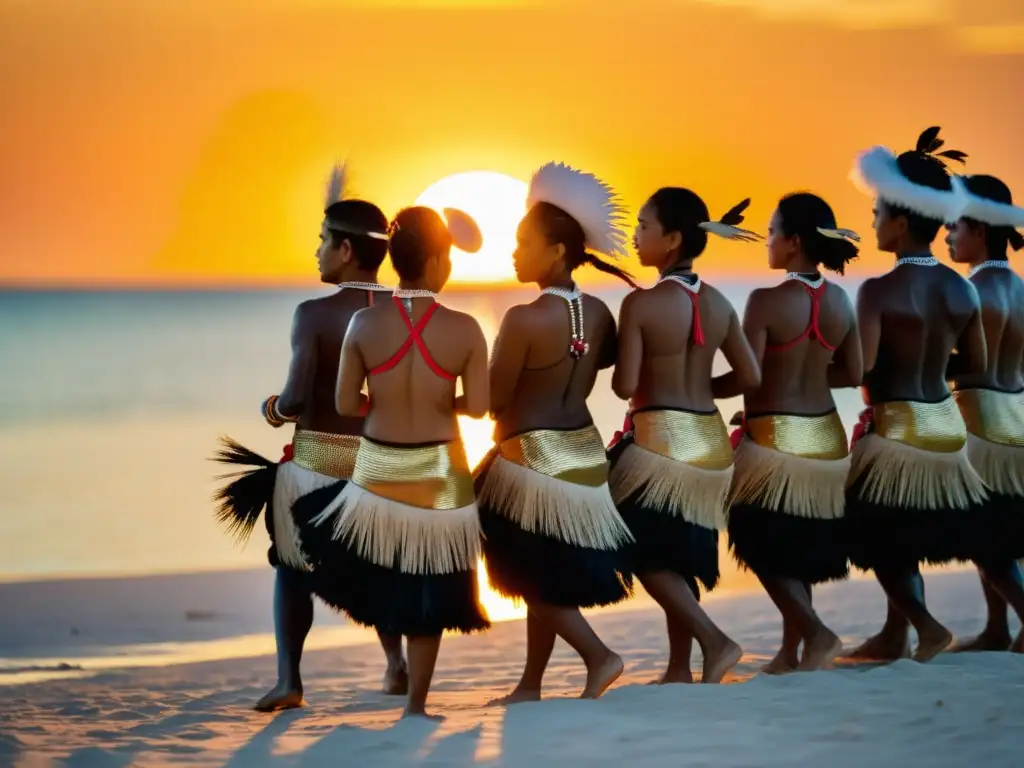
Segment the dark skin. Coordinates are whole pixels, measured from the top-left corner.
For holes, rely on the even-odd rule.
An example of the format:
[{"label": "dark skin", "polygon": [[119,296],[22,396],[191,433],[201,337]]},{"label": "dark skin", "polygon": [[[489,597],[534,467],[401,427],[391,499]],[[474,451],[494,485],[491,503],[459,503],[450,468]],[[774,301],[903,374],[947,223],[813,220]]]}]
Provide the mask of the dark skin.
[{"label": "dark skin", "polygon": [[[979,297],[989,363],[983,372],[964,372],[958,356],[954,356],[949,370],[956,389],[984,388],[1007,392],[1017,392],[1024,388],[1024,281],[1009,269],[983,269],[970,278]],[[1004,651],[1009,649],[1024,654],[1024,629],[1014,641],[1011,637],[1007,619],[1007,609],[1011,605],[1019,618],[1024,619],[1024,577],[1018,562],[977,564],[987,608],[987,624],[981,635],[955,648],[960,651]],[[990,254],[987,249],[986,226],[963,219],[949,227],[946,241],[951,259],[956,263],[973,266],[990,259],[1006,259],[1006,254]]]},{"label": "dark skin", "polygon": [[[538,428],[577,428],[593,423],[587,402],[599,371],[614,365],[617,348],[615,320],[605,304],[591,295],[583,295],[584,338],[590,343],[590,352],[576,361],[568,353],[571,337],[569,314],[566,301],[556,296],[542,295],[529,304],[512,307],[504,316],[494,348],[490,369],[491,412],[496,422],[495,436],[498,441],[515,434]],[[599,639],[578,609],[532,602],[527,605],[527,658],[522,677],[512,693],[491,703],[504,704],[540,700],[543,676],[557,636],[561,636],[582,658],[587,668],[587,678],[581,698],[598,698],[623,672],[622,660]],[[548,242],[545,234],[528,217],[520,224],[514,261],[519,282],[570,289],[574,286],[571,270],[566,265],[564,244]]]},{"label": "dark skin", "polygon": [[[700,318],[705,341],[703,347],[691,343],[694,317],[693,304],[681,286],[668,282],[629,294],[623,302],[620,314],[619,357],[613,377],[613,391],[634,408],[659,407],[709,412],[715,410],[712,369],[715,354],[720,348],[732,368],[731,377],[743,388],[756,387],[760,379],[760,369],[732,306],[719,291],[704,282],[699,298]],[[700,606],[682,575],[669,571],[637,574],[646,591],[659,602],[666,614],[670,650],[667,670],[657,683],[692,683],[690,660],[694,637],[701,647],[703,659],[702,683],[718,683],[741,658],[742,649],[719,629]],[[641,209],[634,241],[642,265],[657,268],[661,274],[692,274],[693,261],[680,255],[684,252],[681,232],[665,232],[650,202]]]},{"label": "dark skin", "polygon": [[[894,400],[938,400],[949,395],[946,372],[953,350],[958,350],[964,375],[984,373],[987,365],[986,343],[978,295],[972,286],[947,266],[902,265],[885,275],[864,281],[858,296],[857,313],[861,333],[865,374],[864,387],[865,401],[870,404]],[[918,635],[918,646],[912,658],[926,662],[948,647],[953,635],[932,616],[925,606],[923,580],[917,568],[876,570],[876,577],[888,596],[887,618],[882,631],[851,652],[851,659],[892,660],[910,655],[908,626],[913,623]],[[931,255],[931,243],[917,240],[908,229],[906,216],[892,216],[884,203],[875,204],[875,229],[880,250],[902,256]]]},{"label": "dark skin", "polygon": [[[831,388],[859,386],[863,375],[861,340],[852,303],[842,289],[829,282],[819,300],[819,328],[826,341],[837,348],[830,351],[816,339],[806,339],[792,348],[771,351],[770,364],[765,364],[766,347],[784,344],[800,336],[809,325],[813,303],[805,288],[795,281],[786,281],[774,287],[757,289],[750,295],[744,315],[743,328],[763,372],[760,385],[744,393],[744,410],[748,417],[766,413],[822,414],[835,408]],[[762,669],[769,674],[821,669],[841,651],[840,639],[824,625],[813,608],[811,585],[794,579],[758,575],[763,585],[783,616],[783,644],[777,656]],[[776,210],[769,226],[769,265],[772,269],[807,274],[819,271],[819,266],[805,251],[799,235],[785,236],[781,216]],[[798,656],[801,642],[804,646],[803,660]]]},{"label": "dark skin", "polygon": [[[367,306],[370,298],[365,290],[343,290],[329,296],[308,300],[300,304],[294,313],[291,337],[292,355],[286,383],[277,404],[280,414],[296,419],[300,428],[338,434],[361,435],[363,421],[360,416],[340,416],[335,406],[335,386],[345,332],[353,315]],[[288,569],[277,569],[274,603],[274,615],[278,660],[278,683],[254,707],[259,711],[272,711],[300,706],[304,698],[300,664],[304,643],[313,622],[313,599],[301,577]],[[317,257],[322,282],[335,284],[348,281],[377,282],[377,271],[362,269],[356,261],[351,242],[346,239],[335,248],[324,221]],[[404,696],[409,686],[400,635],[378,635],[388,663],[383,685],[384,693]],[[389,294],[376,293],[377,300]]]},{"label": "dark skin", "polygon": [[[386,362],[410,335],[397,306],[388,298],[356,313],[344,338],[335,394],[337,409],[342,416],[356,417],[365,403],[362,387],[367,382],[373,407],[365,421],[365,436],[390,443],[450,442],[459,436],[457,412],[481,419],[488,411],[487,344],[478,323],[470,315],[439,306],[420,336],[438,365],[461,380],[464,395],[456,398],[456,385],[433,372],[414,345],[393,369],[368,377],[368,372]],[[426,716],[425,704],[442,636],[407,636],[409,680],[407,701],[403,717]],[[452,269],[447,251],[428,260],[421,276],[400,281],[399,288],[441,291]],[[414,298],[411,312],[414,325],[434,302],[429,298]]]}]

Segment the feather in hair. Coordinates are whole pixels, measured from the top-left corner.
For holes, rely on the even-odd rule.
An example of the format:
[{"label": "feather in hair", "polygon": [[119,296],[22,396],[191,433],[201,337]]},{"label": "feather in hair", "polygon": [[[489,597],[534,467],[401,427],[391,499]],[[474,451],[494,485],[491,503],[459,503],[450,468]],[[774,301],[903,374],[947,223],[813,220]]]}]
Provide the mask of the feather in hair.
[{"label": "feather in hair", "polygon": [[934,126],[927,129],[920,134],[916,146],[916,151],[922,153],[926,154],[932,151],[934,142],[938,139],[938,135],[941,129],[939,126]]},{"label": "feather in hair", "polygon": [[469,253],[475,253],[479,251],[483,244],[482,234],[476,221],[467,213],[461,210],[453,208],[444,208],[443,213],[453,245],[464,252]]},{"label": "feather in hair", "polygon": [[344,199],[347,191],[347,169],[345,163],[337,163],[333,166],[326,186],[324,208],[325,210],[335,203]]},{"label": "feather in hair", "polygon": [[614,258],[622,257],[627,254],[626,209],[618,195],[611,186],[591,174],[580,171],[562,163],[551,162],[546,164],[536,171],[530,182],[526,206],[528,210],[539,202],[545,202],[563,210],[579,223],[584,233],[586,249]]}]

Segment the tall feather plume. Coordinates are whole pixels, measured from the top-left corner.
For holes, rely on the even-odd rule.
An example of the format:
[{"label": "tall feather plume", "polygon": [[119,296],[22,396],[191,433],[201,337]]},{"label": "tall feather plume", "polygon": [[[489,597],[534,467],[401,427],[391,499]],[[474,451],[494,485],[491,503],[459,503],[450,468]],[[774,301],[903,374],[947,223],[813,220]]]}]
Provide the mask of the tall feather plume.
[{"label": "tall feather plume", "polygon": [[550,162],[541,167],[532,177],[527,197],[527,210],[539,202],[546,202],[563,210],[575,219],[583,229],[587,249],[614,258],[627,256],[626,209],[618,195],[611,186],[591,174],[573,168],[563,163]]},{"label": "tall feather plume", "polygon": [[326,186],[324,208],[325,210],[335,203],[344,199],[347,192],[347,185],[348,177],[346,163],[335,163],[332,169]]}]

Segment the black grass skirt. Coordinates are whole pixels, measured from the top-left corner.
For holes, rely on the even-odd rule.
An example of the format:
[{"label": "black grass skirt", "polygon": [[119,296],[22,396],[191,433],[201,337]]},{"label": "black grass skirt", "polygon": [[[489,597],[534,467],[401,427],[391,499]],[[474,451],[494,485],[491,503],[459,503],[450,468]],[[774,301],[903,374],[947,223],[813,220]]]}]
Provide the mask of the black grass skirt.
[{"label": "black grass skirt", "polygon": [[[662,571],[674,572],[685,578],[698,601],[700,592],[697,586],[698,580],[708,592],[716,587],[720,577],[719,562],[719,540],[718,531],[694,524],[679,516],[639,503],[644,489],[640,489],[618,504],[620,514],[634,536],[635,542],[627,547],[626,552],[631,570],[638,574]],[[632,441],[631,435],[626,435],[607,452],[613,466]]]},{"label": "black grass skirt", "polygon": [[[483,549],[491,586],[502,595],[509,598],[558,606],[583,608],[614,604],[629,597],[632,592],[632,578],[624,550],[600,550],[577,546],[546,535],[528,532],[496,510],[480,503],[480,517],[484,535]],[[482,462],[475,479],[478,498],[489,468],[497,453],[493,450]]]},{"label": "black grass skirt", "polygon": [[363,559],[345,542],[332,539],[333,520],[316,527],[312,522],[345,486],[346,480],[335,484],[302,496],[292,508],[303,544],[303,551],[313,566],[317,595],[332,607],[340,610],[358,624],[376,629],[379,633],[412,636],[435,636],[447,631],[468,633],[487,629],[490,625],[479,601],[477,573],[473,570],[444,574],[409,574],[399,571],[397,561],[391,569]]},{"label": "black grass skirt", "polygon": [[944,564],[961,560],[970,560],[976,546],[978,521],[984,513],[982,504],[966,509],[910,509],[874,503],[862,499],[860,495],[867,476],[865,471],[847,490],[846,505],[847,539],[851,564],[865,570],[880,568],[914,568],[921,564]]},{"label": "black grass skirt", "polygon": [[846,524],[844,518],[830,519],[807,518],[753,504],[746,503],[731,506],[728,527],[730,549],[737,563],[743,568],[760,576],[795,579],[808,584],[817,584],[846,578],[849,572],[847,547]]},{"label": "black grass skirt", "polygon": [[998,565],[1011,561],[1024,559],[1024,497],[1012,495],[998,494],[990,491],[990,499],[979,507],[976,518],[972,523],[970,559],[983,566],[987,564]]}]

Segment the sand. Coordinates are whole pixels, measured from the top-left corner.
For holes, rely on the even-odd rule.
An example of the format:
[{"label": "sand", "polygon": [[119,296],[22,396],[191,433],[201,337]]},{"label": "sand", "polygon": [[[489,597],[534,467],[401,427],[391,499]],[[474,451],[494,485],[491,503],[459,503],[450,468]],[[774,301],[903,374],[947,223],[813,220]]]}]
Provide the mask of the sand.
[{"label": "sand", "polygon": [[[429,705],[446,718],[441,723],[398,720],[403,700],[378,694],[384,660],[367,632],[368,643],[308,653],[304,664],[308,707],[271,716],[254,713],[248,707],[274,682],[274,661],[269,656],[108,672],[86,679],[66,679],[2,688],[7,704],[0,713],[0,765],[27,768],[39,766],[311,766],[488,765],[527,766],[603,765],[664,766],[914,766],[1019,765],[1024,744],[1024,657],[1010,654],[943,655],[925,666],[910,661],[771,677],[755,674],[776,649],[781,626],[766,597],[758,593],[707,600],[708,611],[747,651],[727,685],[646,686],[665,663],[666,643],[661,612],[645,597],[621,609],[591,613],[595,629],[627,661],[624,677],[599,701],[575,700],[585,680],[581,663],[560,641],[546,680],[545,701],[502,709],[482,706],[514,685],[524,657],[522,622],[499,623],[485,636],[445,638]],[[822,616],[850,646],[879,627],[885,602],[875,583],[863,580],[828,586],[815,594]],[[937,615],[959,634],[979,630],[984,608],[974,573],[928,574],[929,601]]]}]

